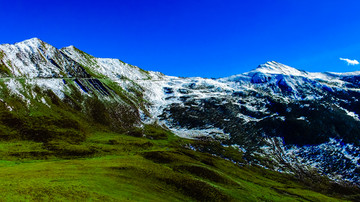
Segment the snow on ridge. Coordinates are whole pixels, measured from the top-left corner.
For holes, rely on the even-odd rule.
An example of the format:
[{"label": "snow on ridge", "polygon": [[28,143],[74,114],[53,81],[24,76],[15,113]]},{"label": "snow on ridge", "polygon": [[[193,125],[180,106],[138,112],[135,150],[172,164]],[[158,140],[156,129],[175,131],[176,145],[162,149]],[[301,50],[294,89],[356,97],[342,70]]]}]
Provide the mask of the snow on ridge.
[{"label": "snow on ridge", "polygon": [[35,46],[40,46],[42,42],[43,43],[46,43],[44,42],[38,38],[34,37],[35,38],[31,38],[20,42],[18,42],[13,45],[21,45],[32,46],[37,47]]},{"label": "snow on ridge", "polygon": [[61,49],[62,52],[81,64],[91,67],[93,71],[100,74],[112,79],[127,79],[136,80],[149,79],[150,75],[146,72],[135,66],[130,65],[125,63],[118,59],[106,58],[97,58],[87,54],[79,50],[75,46],[70,46]]},{"label": "snow on ridge", "polygon": [[11,45],[12,44],[5,44],[0,46],[0,51],[4,51],[3,60],[6,65],[15,77],[26,77],[30,78],[41,77],[52,77],[55,75],[59,75],[61,70],[50,62],[49,59],[53,58],[56,53],[57,49],[51,45],[47,44],[36,38],[28,40]]},{"label": "snow on ridge", "polygon": [[360,71],[355,71],[351,72],[327,72],[328,74],[336,76],[360,76]]},{"label": "snow on ridge", "polygon": [[345,73],[321,72],[309,72],[301,70],[279,63],[275,61],[270,61],[260,65],[255,69],[248,72],[243,73],[217,79],[223,82],[229,82],[227,81],[234,82],[244,83],[251,81],[254,76],[261,76],[257,74],[262,74],[269,77],[274,77],[277,75],[282,75],[292,77],[300,77],[307,78],[313,80],[330,82],[339,84],[340,85],[345,83],[339,79],[344,76],[360,76],[360,71],[350,72]]},{"label": "snow on ridge", "polygon": [[269,61],[269,62],[264,63],[266,64],[259,65],[259,67],[254,70],[251,71],[243,74],[248,75],[250,75],[254,73],[259,72],[269,74],[281,74],[285,75],[302,76],[306,76],[307,74],[307,72],[298,70],[298,69],[273,61]]},{"label": "snow on ridge", "polygon": [[[248,82],[254,74],[258,73],[274,75],[275,74],[279,74],[291,76],[297,76],[306,77],[310,79],[314,79],[341,83],[340,78],[342,76],[349,76],[360,75],[360,71],[356,72],[342,73],[314,73],[303,71],[274,61],[270,61],[260,65],[254,70],[240,74],[218,79],[220,81],[230,81],[244,83]],[[112,78],[124,76],[133,80],[153,78],[153,75],[156,75],[154,79],[158,79],[160,78],[159,74],[155,74],[150,71],[146,74],[137,67],[124,63],[117,59],[103,58],[93,58],[98,68],[94,68],[94,70],[103,75]],[[87,58],[77,51],[73,45],[63,48],[59,50],[37,38],[32,38],[27,40],[10,45],[11,44],[0,45],[0,49],[5,49],[1,47],[15,46],[21,53],[23,51],[29,54],[36,54],[39,49],[46,58],[51,58],[56,51],[60,51],[64,53],[82,64],[86,64],[89,62]],[[23,67],[19,68],[19,73],[13,72],[17,76],[21,75],[23,76],[36,77],[36,74],[30,74],[35,70],[31,67],[31,71],[25,71]],[[42,50],[44,46],[46,50]],[[48,74],[45,76],[53,76]],[[46,65],[51,66],[51,63]],[[10,51],[14,53],[14,50]]]},{"label": "snow on ridge", "polygon": [[[251,71],[228,77],[221,78],[222,80],[226,79],[230,81],[238,80],[248,80],[248,76],[258,72],[266,74],[280,74],[292,76],[299,76],[308,77],[312,79],[323,79],[327,80],[332,79],[335,77],[344,76],[349,76],[360,75],[360,71],[353,72],[339,73],[327,72],[329,73],[313,73],[300,70],[280,63],[275,61],[269,61],[260,65],[255,69]],[[15,46],[22,50],[26,50],[30,52],[36,52],[35,48],[36,49],[42,46],[44,46],[48,49],[58,50],[56,48],[38,38],[34,37],[14,44],[13,45],[7,44],[0,45],[0,47],[7,46]],[[72,45],[67,47],[62,48],[61,51],[65,53],[70,56],[74,54],[71,58],[79,60],[82,62],[87,62],[77,54],[76,55],[75,47]],[[103,62],[108,61],[104,63],[112,64],[111,63],[115,64],[117,63],[110,60],[116,60],[118,59],[102,58],[95,58]],[[137,72],[131,71],[130,72],[135,73],[134,79],[144,79],[147,78]],[[50,54],[53,52],[51,51],[44,51]],[[124,68],[128,70],[132,68],[125,67]],[[113,71],[114,75],[119,72],[114,71]],[[101,71],[106,70],[104,66]],[[132,77],[129,73],[127,77]],[[108,70],[112,70],[115,68],[111,68]],[[124,63],[125,66],[129,64]],[[110,77],[111,75],[109,72],[108,74]],[[120,64],[116,66],[121,66]],[[125,71],[120,71],[121,72]]]},{"label": "snow on ridge", "polygon": [[132,80],[136,80],[147,79],[150,77],[143,72],[137,67],[133,66],[132,66],[126,63],[124,63],[118,59],[100,58],[96,58],[97,63],[98,61],[99,67],[95,69],[95,71],[111,78],[117,78],[126,77]]}]

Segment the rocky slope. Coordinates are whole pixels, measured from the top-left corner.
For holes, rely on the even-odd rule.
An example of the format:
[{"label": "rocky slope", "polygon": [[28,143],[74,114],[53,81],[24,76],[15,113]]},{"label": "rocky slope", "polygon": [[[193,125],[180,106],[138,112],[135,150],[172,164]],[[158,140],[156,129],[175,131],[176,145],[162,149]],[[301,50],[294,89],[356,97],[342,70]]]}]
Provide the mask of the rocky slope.
[{"label": "rocky slope", "polygon": [[[72,46],[58,49],[35,38],[12,45],[8,44],[0,45],[1,124],[0,135],[2,139],[20,138],[50,141],[53,136],[76,136],[73,142],[86,135],[86,127],[82,125],[83,120],[95,124],[106,125],[114,130],[123,131],[147,123],[158,123],[170,129],[179,136],[189,138],[210,137],[219,141],[224,145],[235,147],[243,153],[247,162],[282,172],[292,173],[302,178],[318,172],[338,181],[348,181],[359,184],[360,178],[360,125],[358,114],[360,114],[360,72],[344,73],[312,73],[303,71],[275,62],[268,62],[249,72],[220,79],[186,78],[167,76],[157,72],[146,71],[116,59],[104,59],[91,56]],[[23,119],[35,120],[29,125]]]},{"label": "rocky slope", "polygon": [[283,172],[297,173],[300,177],[315,170],[335,180],[344,180],[359,183],[360,161],[359,138],[360,134],[359,109],[359,91],[358,72],[348,73],[311,73],[303,71],[275,62],[268,62],[249,72],[225,78],[215,79],[191,78],[182,79],[167,77],[158,86],[163,88],[162,99],[154,99],[153,103],[158,103],[154,114],[160,121],[180,135],[188,137],[199,136],[210,136],[221,139],[224,144],[238,146],[240,150],[244,151],[250,162],[274,169]]}]

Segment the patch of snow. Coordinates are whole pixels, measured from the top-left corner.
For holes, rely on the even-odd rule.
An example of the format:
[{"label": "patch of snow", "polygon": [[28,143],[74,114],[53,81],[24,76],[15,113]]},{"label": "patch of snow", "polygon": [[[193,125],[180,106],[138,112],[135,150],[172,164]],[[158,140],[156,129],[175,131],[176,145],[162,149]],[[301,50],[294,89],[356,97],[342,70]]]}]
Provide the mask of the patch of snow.
[{"label": "patch of snow", "polygon": [[22,100],[27,102],[27,103],[31,102],[23,95],[23,93],[19,92],[23,90],[23,86],[22,85],[18,80],[14,79],[9,79],[5,81],[5,83],[9,89],[12,94],[19,96]]},{"label": "patch of snow", "polygon": [[[290,165],[292,168],[290,171],[295,169],[300,166],[311,170],[316,170],[326,175],[331,179],[338,181],[344,181],[342,180],[359,183],[358,182],[360,176],[353,176],[353,172],[360,167],[359,160],[360,162],[360,148],[356,147],[352,144],[346,144],[339,140],[332,138],[330,138],[328,142],[318,145],[310,146],[299,146],[293,145],[290,147],[283,144],[282,138],[278,137],[266,138],[267,144],[260,149],[263,151],[258,154],[264,157],[271,158],[275,163],[275,170],[282,171],[282,172],[288,170]],[[344,168],[339,170],[336,172],[327,172],[327,170],[330,166],[328,160],[340,163],[339,166],[344,166]],[[346,163],[348,164],[341,165],[341,163]]]},{"label": "patch of snow", "polygon": [[223,139],[227,139],[231,136],[230,135],[226,133],[225,134],[223,130],[213,127],[212,128],[204,129],[193,129],[177,128],[173,128],[172,131],[173,132],[178,136],[185,138],[189,138],[191,139],[205,136],[209,136]]},{"label": "patch of snow", "polygon": [[36,77],[52,77],[55,75],[59,78],[61,70],[56,66],[50,62],[50,59],[55,58],[54,56],[58,53],[58,50],[54,47],[41,41],[37,38],[33,38],[13,45],[7,44],[0,45],[0,49],[6,53],[3,60],[6,61],[10,61],[11,65],[6,64],[14,76],[19,77],[35,78]]},{"label": "patch of snow", "polygon": [[306,77],[308,74],[307,72],[303,71],[301,71],[292,67],[285,65],[282,64],[274,61],[269,61],[271,62],[266,62],[266,63],[261,65],[256,69],[247,73],[243,73],[246,75],[252,75],[258,72],[264,73],[267,74],[276,74],[287,75],[298,76],[302,76]]},{"label": "patch of snow", "polygon": [[64,99],[65,97],[64,91],[65,89],[65,85],[62,79],[53,78],[51,79],[43,79],[37,78],[39,79],[34,79],[28,80],[28,83],[34,86],[37,85],[41,88],[44,89],[48,89],[53,91],[60,99]]}]

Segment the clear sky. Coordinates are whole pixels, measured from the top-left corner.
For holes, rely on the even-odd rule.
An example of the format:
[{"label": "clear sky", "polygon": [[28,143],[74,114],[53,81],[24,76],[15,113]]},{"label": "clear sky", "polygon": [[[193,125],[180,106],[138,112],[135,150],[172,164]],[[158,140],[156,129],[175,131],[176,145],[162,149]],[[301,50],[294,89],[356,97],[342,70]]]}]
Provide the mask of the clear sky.
[{"label": "clear sky", "polygon": [[246,72],[269,60],[274,60],[306,71],[336,71],[340,72],[360,70],[360,65],[347,65],[346,61],[339,58],[360,60],[360,1],[356,0],[246,0],[101,0],[94,1],[58,0],[0,0],[0,43],[13,43],[36,37],[59,48],[71,45],[97,57],[117,58],[147,70],[160,71],[168,75],[187,76],[220,77]]}]

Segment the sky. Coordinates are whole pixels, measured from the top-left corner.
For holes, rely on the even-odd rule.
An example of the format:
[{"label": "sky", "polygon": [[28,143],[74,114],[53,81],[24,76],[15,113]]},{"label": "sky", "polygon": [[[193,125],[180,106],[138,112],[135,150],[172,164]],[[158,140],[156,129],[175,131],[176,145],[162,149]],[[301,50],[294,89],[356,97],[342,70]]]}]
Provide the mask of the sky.
[{"label": "sky", "polygon": [[331,71],[343,72],[360,70],[360,21],[360,1],[354,0],[326,0],[186,0],[100,0],[94,1],[58,0],[0,0],[0,44],[17,42],[36,37],[58,48],[72,45],[96,57],[116,58],[144,69],[163,72],[168,75],[179,76],[223,77],[250,71],[266,61],[276,61],[303,70],[315,72]]}]

